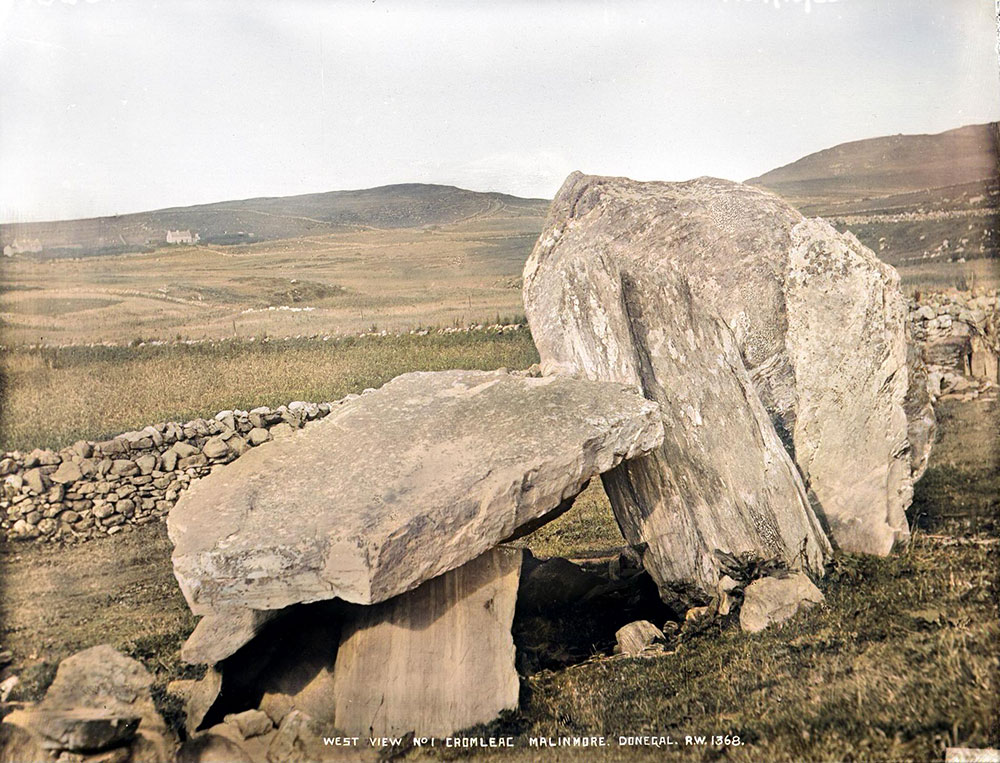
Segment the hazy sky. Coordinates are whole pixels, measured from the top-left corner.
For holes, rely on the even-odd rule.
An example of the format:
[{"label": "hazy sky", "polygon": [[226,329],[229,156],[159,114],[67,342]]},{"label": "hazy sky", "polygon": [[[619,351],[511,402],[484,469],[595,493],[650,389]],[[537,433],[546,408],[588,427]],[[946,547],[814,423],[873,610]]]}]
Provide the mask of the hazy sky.
[{"label": "hazy sky", "polygon": [[1000,118],[995,10],[993,0],[618,0],[446,1],[388,0],[0,0],[0,221],[92,216],[227,199],[365,187],[398,182],[437,182],[531,196],[551,196],[571,169],[649,179],[682,179],[707,174],[741,180],[839,142],[890,133],[933,132]]}]

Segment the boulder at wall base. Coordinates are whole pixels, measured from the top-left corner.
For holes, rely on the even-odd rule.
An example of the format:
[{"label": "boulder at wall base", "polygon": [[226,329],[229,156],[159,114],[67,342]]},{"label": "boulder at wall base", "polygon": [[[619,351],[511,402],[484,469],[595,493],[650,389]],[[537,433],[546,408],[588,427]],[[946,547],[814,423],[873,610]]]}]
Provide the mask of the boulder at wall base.
[{"label": "boulder at wall base", "polygon": [[399,735],[413,730],[418,736],[446,736],[464,728],[493,720],[502,710],[516,709],[520,685],[515,667],[515,651],[511,630],[517,596],[522,551],[498,547],[461,567],[425,583],[413,591],[373,607],[356,608],[356,614],[345,625],[334,669],[335,720],[337,727],[352,735]]},{"label": "boulder at wall base", "polygon": [[[821,513],[837,543],[846,550],[884,554],[909,535],[905,515],[912,491],[903,400],[907,389],[904,303],[897,274],[849,234],[841,234],[821,220],[808,220],[775,195],[746,185],[708,178],[679,183],[642,183],[622,178],[589,177],[574,172],[556,196],[543,231],[524,269],[524,293],[527,316],[545,367],[561,364],[590,378],[630,380],[685,349],[685,329],[677,316],[661,321],[649,309],[634,338],[633,306],[619,301],[636,293],[650,306],[660,301],[671,313],[683,311],[688,298],[678,295],[680,275],[697,301],[729,326],[743,364],[785,447],[801,471],[813,505]],[[653,373],[659,385],[673,394],[678,385],[669,374]],[[688,521],[685,530],[694,532],[706,523]]]},{"label": "boulder at wall base", "polygon": [[749,632],[758,632],[770,626],[782,623],[801,611],[824,601],[823,595],[807,576],[799,571],[783,577],[765,577],[754,581],[744,589],[744,598],[740,613],[740,625],[743,630]]},{"label": "boulder at wall base", "polygon": [[538,379],[498,372],[451,371],[407,374],[340,406],[334,413],[300,433],[251,450],[234,463],[193,483],[168,515],[175,575],[193,612],[206,615],[223,608],[278,609],[297,603],[336,598],[365,605],[385,600],[473,559],[498,543],[564,510],[592,477],[658,447],[663,435],[658,406],[624,385],[559,378]]},{"label": "boulder at wall base", "polygon": [[830,545],[811,508],[797,469],[782,445],[744,367],[731,331],[694,298],[684,280],[668,268],[632,261],[629,240],[583,226],[568,226],[558,235],[544,234],[525,270],[525,303],[531,330],[547,371],[562,370],[641,386],[647,396],[659,402],[665,430],[664,444],[647,457],[628,461],[602,477],[619,524],[631,545],[647,544],[642,560],[665,600],[685,604],[709,596],[722,572],[716,550],[805,564],[817,571]]}]

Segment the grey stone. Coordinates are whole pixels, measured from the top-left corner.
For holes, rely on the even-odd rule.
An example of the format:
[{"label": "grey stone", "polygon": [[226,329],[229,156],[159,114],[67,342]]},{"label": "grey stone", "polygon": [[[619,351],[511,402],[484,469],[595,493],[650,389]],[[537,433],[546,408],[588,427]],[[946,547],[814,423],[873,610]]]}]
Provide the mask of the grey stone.
[{"label": "grey stone", "polygon": [[136,463],[142,475],[149,475],[156,468],[157,462],[156,456],[152,454],[144,454],[136,459]]},{"label": "grey stone", "polygon": [[171,472],[176,468],[179,456],[175,450],[172,448],[164,452],[161,458],[162,460],[162,467],[164,471]]},{"label": "grey stone", "polygon": [[139,717],[142,733],[167,738],[169,734],[165,723],[156,709],[151,696],[152,677],[138,661],[122,655],[109,645],[99,645],[77,653],[61,662],[55,677],[39,707],[45,710],[60,710],[88,708],[123,717]]},{"label": "grey stone", "polygon": [[128,742],[135,736],[140,720],[140,716],[116,713],[102,708],[78,708],[58,710],[37,708],[17,715],[13,721],[16,725],[30,728],[42,738],[42,747],[53,751],[66,750],[73,752],[96,752]]},{"label": "grey stone", "polygon": [[201,619],[181,649],[181,656],[184,661],[193,664],[216,664],[233,654],[252,640],[269,621],[278,613],[274,610],[259,611],[246,609],[236,609],[207,615]]},{"label": "grey stone", "polygon": [[204,445],[202,449],[203,454],[208,458],[214,460],[224,458],[229,455],[229,449],[224,441],[218,437],[211,437]]},{"label": "grey stone", "polygon": [[[584,261],[610,274],[611,281],[589,299],[600,301],[608,291],[648,293],[677,273],[699,303],[723,319],[731,330],[745,366],[777,432],[802,473],[814,506],[822,513],[838,543],[847,550],[884,553],[909,535],[904,512],[912,493],[903,402],[906,390],[905,307],[897,274],[849,234],[841,234],[821,220],[809,220],[774,195],[742,184],[708,178],[679,183],[640,183],[626,179],[588,177],[572,174],[555,199],[545,228],[525,269],[526,305],[533,335],[551,365],[555,342],[574,333],[557,322],[562,311],[569,322],[590,317],[597,321],[591,332],[619,335],[629,322],[616,305],[592,307],[584,286],[558,284],[556,279],[583,274]],[[645,361],[608,350],[606,362],[621,371]],[[684,334],[665,334],[659,354],[669,354]],[[559,358],[584,369],[598,358]],[[562,308],[551,291],[580,300]],[[631,280],[617,288],[612,279],[619,274]],[[539,323],[554,336],[538,338]],[[604,326],[598,321],[614,317],[618,324]],[[659,342],[656,331],[648,341]],[[655,320],[645,322],[660,330]]]},{"label": "grey stone", "polygon": [[185,729],[190,736],[197,731],[219,696],[222,686],[222,674],[210,665],[202,679],[198,680],[184,679],[171,682],[168,686],[168,692],[181,698],[185,711]]},{"label": "grey stone", "polygon": [[267,429],[260,427],[254,427],[248,434],[248,439],[251,445],[255,446],[260,445],[270,440],[270,434]]},{"label": "grey stone", "polygon": [[751,582],[744,590],[744,598],[739,618],[741,627],[746,632],[758,632],[770,626],[784,622],[799,612],[824,601],[823,595],[807,576],[799,571],[784,577],[766,577]]},{"label": "grey stone", "polygon": [[271,436],[275,439],[287,437],[294,434],[295,430],[291,425],[283,421],[271,427],[270,432]]},{"label": "grey stone", "polygon": [[82,471],[78,465],[70,461],[63,461],[58,468],[50,477],[55,483],[66,484],[75,482],[83,477]]},{"label": "grey stone", "polygon": [[117,476],[132,476],[139,473],[139,468],[135,462],[129,459],[117,459],[113,461],[111,469],[111,474]]},{"label": "grey stone", "polygon": [[657,643],[662,644],[666,641],[663,631],[647,620],[639,620],[625,625],[616,632],[617,651],[628,656],[638,656],[645,650]]},{"label": "grey stone", "polygon": [[[803,483],[755,389],[733,332],[698,298],[672,262],[641,234],[658,226],[646,224],[659,203],[657,191],[625,180],[602,180],[572,175],[553,203],[546,227],[524,269],[524,294],[527,318],[546,373],[575,374],[641,386],[645,395],[659,402],[666,433],[663,445],[648,457],[627,462],[602,477],[619,524],[631,545],[647,544],[642,560],[666,599],[686,604],[713,591],[722,568],[716,552],[745,553],[797,563],[803,548],[805,564],[818,571],[830,546],[808,501]],[[623,199],[613,192],[622,185]]]},{"label": "grey stone", "polygon": [[503,372],[452,371],[408,374],[391,381],[379,391],[354,400],[300,434],[251,451],[232,464],[192,484],[168,516],[168,530],[174,545],[174,572],[194,613],[206,615],[220,608],[278,609],[295,603],[334,598],[365,604],[385,600],[462,564],[523,529],[530,528],[568,505],[590,478],[655,448],[663,437],[657,406],[623,385],[560,378],[526,379]]},{"label": "grey stone", "polygon": [[23,481],[25,486],[31,491],[37,494],[43,493],[46,489],[48,485],[48,477],[43,476],[42,472],[37,467],[27,470],[23,475]]},{"label": "grey stone", "polygon": [[346,624],[334,668],[335,719],[337,727],[352,735],[399,735],[411,730],[422,736],[446,736],[465,728],[492,720],[502,711],[517,707],[519,683],[514,663],[515,650],[511,634],[521,562],[521,551],[497,548],[453,571],[422,584],[419,588],[376,606],[363,608],[354,620]]},{"label": "grey stone", "polygon": [[195,446],[186,442],[177,442],[172,446],[170,450],[175,453],[178,457],[183,458],[196,455],[200,453],[200,450]]},{"label": "grey stone", "polygon": [[261,710],[251,709],[243,712],[225,716],[224,722],[235,726],[243,738],[247,739],[268,733],[274,728],[269,716]]}]

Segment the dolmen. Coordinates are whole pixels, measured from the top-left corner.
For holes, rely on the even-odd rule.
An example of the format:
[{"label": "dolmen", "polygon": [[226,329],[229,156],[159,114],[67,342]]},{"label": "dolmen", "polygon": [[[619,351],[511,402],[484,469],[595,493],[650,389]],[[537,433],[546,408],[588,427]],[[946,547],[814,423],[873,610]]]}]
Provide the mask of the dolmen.
[{"label": "dolmen", "polygon": [[185,660],[210,666],[205,679],[173,687],[187,696],[189,731],[219,720],[219,712],[263,709],[274,724],[301,722],[302,717],[355,736],[415,733],[439,737],[491,719],[517,705],[519,686],[511,631],[523,552],[500,545],[564,512],[592,478],[657,449],[664,438],[659,406],[625,384],[556,376],[541,378],[501,370],[412,373],[394,379],[378,390],[346,401],[328,417],[292,437],[266,444],[193,484],[168,517],[175,575],[193,613],[203,616],[181,653]]},{"label": "dolmen", "polygon": [[[309,736],[310,723],[352,735],[445,735],[484,722],[517,705],[518,685],[511,628],[518,599],[535,587],[521,551],[505,544],[565,512],[592,477],[600,476],[623,534],[669,609],[689,617],[731,597],[736,566],[777,571],[770,577],[744,581],[742,624],[748,632],[770,627],[823,600],[814,583],[834,550],[885,555],[910,536],[905,513],[933,442],[934,419],[919,358],[907,352],[904,303],[897,274],[850,234],[803,216],[770,192],[708,177],[681,183],[647,183],[573,173],[557,195],[522,277],[525,311],[541,361],[539,373],[459,371],[407,374],[340,407],[299,435],[262,445],[192,485],[168,516],[175,575],[193,612],[202,618],[181,652],[186,661],[207,666],[206,678],[174,686],[187,698],[188,731],[222,727],[270,730],[269,759],[284,759]],[[664,634],[653,623],[638,621],[618,632],[622,655],[638,652]],[[198,745],[230,744],[202,736]]]}]

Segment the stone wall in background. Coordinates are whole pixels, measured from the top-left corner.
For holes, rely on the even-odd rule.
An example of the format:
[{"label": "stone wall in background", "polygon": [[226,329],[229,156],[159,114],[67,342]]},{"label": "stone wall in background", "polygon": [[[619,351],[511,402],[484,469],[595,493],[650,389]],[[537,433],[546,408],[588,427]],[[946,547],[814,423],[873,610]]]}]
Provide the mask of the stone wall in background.
[{"label": "stone wall in background", "polygon": [[[0,537],[10,540],[77,542],[105,535],[114,535],[134,526],[162,520],[190,482],[236,459],[247,450],[269,440],[288,435],[312,421],[325,417],[335,407],[354,395],[340,401],[316,404],[298,401],[274,409],[262,407],[247,411],[221,411],[213,419],[160,423],[101,442],[81,441],[59,451],[35,449],[29,453],[7,452],[0,457]],[[935,398],[951,395],[970,399],[997,387],[1000,352],[1000,295],[994,290],[987,292],[924,292],[909,301],[909,316],[911,339],[924,348],[931,395]]]},{"label": "stone wall in background", "polygon": [[923,346],[931,396],[936,398],[945,395],[960,395],[971,399],[989,389],[997,386],[1000,357],[1000,299],[997,290],[985,292],[930,292],[918,294],[910,301],[909,312],[911,339]]},{"label": "stone wall in background", "polygon": [[5,452],[0,460],[0,529],[7,540],[35,540],[76,542],[104,535],[114,535],[132,526],[162,520],[190,482],[238,458],[249,449],[275,438],[285,437],[311,422],[323,418],[342,402],[358,396],[352,394],[340,401],[329,403],[294,402],[274,409],[261,407],[249,411],[235,410],[221,411],[212,419],[196,419],[185,423],[169,422],[157,424],[100,442],[81,441],[59,451],[36,449],[29,453]]}]

